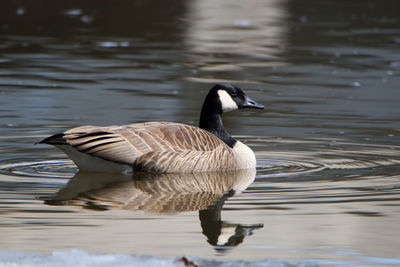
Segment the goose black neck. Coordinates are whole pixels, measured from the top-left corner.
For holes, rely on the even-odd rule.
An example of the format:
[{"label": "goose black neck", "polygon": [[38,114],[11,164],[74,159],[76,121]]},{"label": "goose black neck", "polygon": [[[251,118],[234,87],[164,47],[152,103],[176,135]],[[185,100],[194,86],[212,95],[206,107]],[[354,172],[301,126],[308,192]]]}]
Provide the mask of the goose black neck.
[{"label": "goose black neck", "polygon": [[212,95],[213,92],[210,91],[205,100],[201,111],[199,127],[210,132],[215,135],[232,148],[236,142],[236,141],[225,129],[222,122],[222,109],[221,104],[217,95]]}]

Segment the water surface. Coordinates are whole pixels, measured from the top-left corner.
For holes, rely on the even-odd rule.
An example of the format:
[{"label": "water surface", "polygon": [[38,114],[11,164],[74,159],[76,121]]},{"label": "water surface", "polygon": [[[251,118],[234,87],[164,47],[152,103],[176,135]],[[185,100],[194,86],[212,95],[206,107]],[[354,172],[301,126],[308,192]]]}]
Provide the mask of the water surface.
[{"label": "water surface", "polygon": [[[51,4],[44,8],[24,1],[6,3],[0,12],[0,215],[0,250],[8,252],[37,253],[66,253],[71,259],[77,250],[83,258],[92,253],[142,255],[167,258],[186,255],[195,259],[216,259],[226,263],[236,260],[258,261],[266,265],[268,260],[274,260],[273,264],[298,264],[330,266],[399,266],[400,156],[400,48],[400,23],[397,1],[353,1],[349,2],[315,1],[252,1],[244,3],[193,0],[162,4],[154,0],[116,5],[92,1]],[[96,176],[80,174],[68,158],[53,147],[33,144],[43,137],[79,125],[112,125],[161,120],[197,125],[202,100],[211,86],[218,82],[231,82],[243,88],[252,98],[266,106],[265,111],[239,111],[224,115],[224,124],[233,135],[253,148],[257,157],[257,173],[246,175],[157,177]],[[197,181],[198,186],[191,187],[187,181]]]}]

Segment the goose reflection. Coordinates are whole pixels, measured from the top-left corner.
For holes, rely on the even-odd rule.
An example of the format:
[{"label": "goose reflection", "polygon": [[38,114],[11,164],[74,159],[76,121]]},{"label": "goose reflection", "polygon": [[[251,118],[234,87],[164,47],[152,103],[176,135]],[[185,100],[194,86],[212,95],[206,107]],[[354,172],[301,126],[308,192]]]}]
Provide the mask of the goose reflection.
[{"label": "goose reflection", "polygon": [[221,221],[221,211],[225,201],[230,197],[243,191],[254,181],[255,175],[254,169],[231,172],[218,173],[214,172],[169,174],[162,174],[136,173],[132,176],[119,174],[89,173],[78,172],[70,181],[51,198],[45,199],[45,203],[51,205],[71,205],[98,210],[121,209],[134,211],[141,210],[149,213],[168,214],[193,211],[199,211],[199,216],[203,233],[207,238],[208,243],[215,247],[216,251],[224,251],[241,243],[245,237],[252,234],[252,230],[263,227],[261,224],[246,225]]}]

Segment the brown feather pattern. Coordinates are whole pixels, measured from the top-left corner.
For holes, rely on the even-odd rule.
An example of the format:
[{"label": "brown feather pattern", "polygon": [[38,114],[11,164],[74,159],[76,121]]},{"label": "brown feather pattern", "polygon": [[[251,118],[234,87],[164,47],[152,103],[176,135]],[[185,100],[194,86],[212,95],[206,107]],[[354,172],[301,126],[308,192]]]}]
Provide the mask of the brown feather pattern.
[{"label": "brown feather pattern", "polygon": [[65,132],[63,136],[66,142],[80,152],[109,161],[132,166],[133,170],[138,171],[171,172],[185,172],[218,171],[231,170],[235,169],[235,162],[232,150],[224,142],[214,135],[200,128],[183,124],[170,122],[147,122],[121,126],[100,127],[94,126],[84,126],[71,129]]}]

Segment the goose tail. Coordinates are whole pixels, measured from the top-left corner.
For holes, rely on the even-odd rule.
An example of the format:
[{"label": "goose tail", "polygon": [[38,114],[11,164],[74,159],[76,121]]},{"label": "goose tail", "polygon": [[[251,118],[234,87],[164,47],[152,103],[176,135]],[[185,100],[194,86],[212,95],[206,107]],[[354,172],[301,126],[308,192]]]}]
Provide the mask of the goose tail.
[{"label": "goose tail", "polygon": [[36,144],[42,144],[59,145],[68,145],[68,144],[65,139],[63,133],[58,133],[60,134],[55,134],[49,137],[43,139],[35,143]]}]

